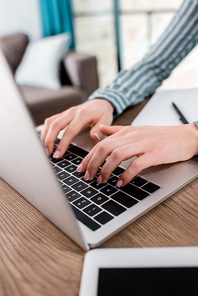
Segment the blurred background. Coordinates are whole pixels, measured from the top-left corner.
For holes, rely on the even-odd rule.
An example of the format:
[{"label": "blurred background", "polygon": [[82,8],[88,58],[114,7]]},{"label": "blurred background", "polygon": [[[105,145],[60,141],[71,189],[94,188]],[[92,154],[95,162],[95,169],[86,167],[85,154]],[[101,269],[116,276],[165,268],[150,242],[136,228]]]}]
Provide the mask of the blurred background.
[{"label": "blurred background", "polygon": [[[121,69],[130,67],[135,63],[142,58],[149,48],[159,37],[171,20],[175,12],[181,4],[182,0],[167,0],[165,1],[153,0],[63,0],[70,4],[70,13],[73,25],[74,44],[73,46],[78,52],[89,53],[96,55],[98,62],[98,69],[100,86],[104,86],[110,83],[114,78],[117,72]],[[43,22],[41,14],[41,4],[46,0],[0,0],[0,37],[16,32],[22,32],[27,34],[31,40],[37,39],[43,37]],[[196,47],[174,71],[171,77],[165,81],[161,89],[186,88],[197,87],[198,83],[198,69],[197,65],[198,57],[198,48]]]}]

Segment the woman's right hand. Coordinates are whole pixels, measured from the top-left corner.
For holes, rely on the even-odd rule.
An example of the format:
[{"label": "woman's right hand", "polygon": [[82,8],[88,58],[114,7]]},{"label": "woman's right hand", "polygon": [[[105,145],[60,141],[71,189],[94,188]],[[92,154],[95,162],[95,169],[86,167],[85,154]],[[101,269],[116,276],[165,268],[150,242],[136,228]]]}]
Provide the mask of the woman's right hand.
[{"label": "woman's right hand", "polygon": [[114,107],[107,100],[101,99],[93,99],[95,100],[87,101],[80,105],[71,108],[63,112],[50,117],[45,120],[44,127],[41,134],[41,138],[45,147],[47,154],[51,155],[54,147],[54,143],[60,131],[66,128],[62,138],[53,156],[55,158],[61,158],[64,154],[66,152],[67,148],[74,138],[80,131],[85,125],[90,125],[91,128],[90,133],[90,137],[96,141],[96,142],[100,140],[102,136],[99,130],[99,124],[107,125],[111,125],[113,118]]}]

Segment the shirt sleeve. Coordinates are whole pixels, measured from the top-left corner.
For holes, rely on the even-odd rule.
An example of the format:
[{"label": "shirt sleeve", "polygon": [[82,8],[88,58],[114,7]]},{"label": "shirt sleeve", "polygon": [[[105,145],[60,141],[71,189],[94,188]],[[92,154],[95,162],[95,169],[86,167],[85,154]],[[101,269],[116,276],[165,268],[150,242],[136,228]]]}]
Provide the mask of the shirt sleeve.
[{"label": "shirt sleeve", "polygon": [[154,93],[156,89],[162,84],[163,80],[169,77],[172,71],[185,57],[198,43],[198,0],[184,0],[169,25],[156,43],[151,48],[142,60],[141,60],[128,70],[122,70],[111,84],[105,87],[102,87],[96,90],[88,99],[89,100],[97,98],[102,98],[107,100],[114,106],[116,115],[120,114],[130,105],[134,105],[144,100],[145,97]]}]

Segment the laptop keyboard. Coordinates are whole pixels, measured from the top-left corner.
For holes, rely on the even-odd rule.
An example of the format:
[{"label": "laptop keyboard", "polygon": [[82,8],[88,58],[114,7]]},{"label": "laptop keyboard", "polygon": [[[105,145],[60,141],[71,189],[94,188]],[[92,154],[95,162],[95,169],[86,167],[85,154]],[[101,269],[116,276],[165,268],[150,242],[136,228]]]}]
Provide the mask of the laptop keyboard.
[{"label": "laptop keyboard", "polygon": [[[118,188],[115,186],[120,175],[123,173],[124,169],[120,167],[116,168],[106,184],[98,184],[97,179],[99,171],[93,181],[85,181],[83,177],[85,173],[78,173],[76,169],[88,152],[72,144],[70,144],[67,151],[61,159],[56,159],[50,158],[54,171],[68,201],[72,207],[77,219],[93,231],[95,231],[99,228],[124,212],[160,188],[160,186],[150,182],[140,176],[136,176],[130,183],[123,187]],[[59,140],[57,140],[54,149],[55,150]]]}]

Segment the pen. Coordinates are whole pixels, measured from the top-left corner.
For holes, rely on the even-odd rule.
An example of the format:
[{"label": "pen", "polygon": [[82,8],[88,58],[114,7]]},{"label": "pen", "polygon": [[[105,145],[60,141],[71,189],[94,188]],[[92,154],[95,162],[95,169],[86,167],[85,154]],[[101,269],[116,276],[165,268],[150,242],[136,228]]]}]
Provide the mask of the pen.
[{"label": "pen", "polygon": [[179,116],[181,121],[183,122],[181,123],[188,124],[189,123],[181,112],[175,104],[175,103],[172,102],[172,104],[175,110]]}]

